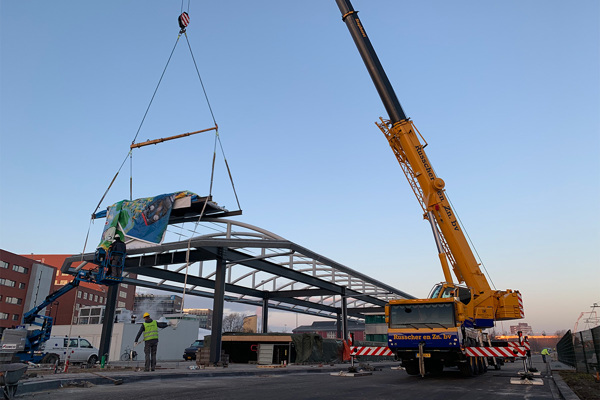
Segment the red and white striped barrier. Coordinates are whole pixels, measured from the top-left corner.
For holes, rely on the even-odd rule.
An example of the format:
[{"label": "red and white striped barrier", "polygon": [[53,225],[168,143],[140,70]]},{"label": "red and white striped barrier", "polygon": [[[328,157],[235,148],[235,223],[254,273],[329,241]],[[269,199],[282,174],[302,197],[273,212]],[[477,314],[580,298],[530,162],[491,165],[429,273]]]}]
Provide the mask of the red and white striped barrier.
[{"label": "red and white striped barrier", "polygon": [[521,347],[509,346],[511,347],[467,347],[465,350],[467,355],[470,356],[501,357],[526,357],[526,352],[525,348]]},{"label": "red and white striped barrier", "polygon": [[523,344],[519,344],[518,342],[507,342],[510,348],[511,347],[523,347],[527,350],[530,350],[530,345],[528,341],[524,341]]},{"label": "red and white striped barrier", "polygon": [[389,348],[385,347],[364,347],[353,346],[351,349],[351,355],[356,356],[394,356],[394,354]]},{"label": "red and white striped barrier", "polygon": [[520,314],[521,318],[524,318],[525,316],[523,303],[522,296],[520,292],[517,292],[518,303],[519,305]]}]

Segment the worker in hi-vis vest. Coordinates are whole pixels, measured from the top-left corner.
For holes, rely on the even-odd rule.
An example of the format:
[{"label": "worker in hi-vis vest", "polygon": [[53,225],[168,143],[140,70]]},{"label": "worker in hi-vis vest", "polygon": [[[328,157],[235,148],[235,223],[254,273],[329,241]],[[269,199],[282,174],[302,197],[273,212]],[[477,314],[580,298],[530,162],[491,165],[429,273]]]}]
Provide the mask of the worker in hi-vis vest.
[{"label": "worker in hi-vis vest", "polygon": [[544,348],[541,352],[542,358],[544,363],[548,362],[546,360],[546,356],[549,356],[550,354],[548,350],[548,348]]},{"label": "worker in hi-vis vest", "polygon": [[145,371],[155,371],[156,365],[156,357],[158,341],[158,328],[164,328],[168,326],[168,324],[164,322],[158,322],[151,319],[150,314],[147,312],[143,314],[144,321],[135,339],[136,345],[139,338],[142,334],[144,335]]}]

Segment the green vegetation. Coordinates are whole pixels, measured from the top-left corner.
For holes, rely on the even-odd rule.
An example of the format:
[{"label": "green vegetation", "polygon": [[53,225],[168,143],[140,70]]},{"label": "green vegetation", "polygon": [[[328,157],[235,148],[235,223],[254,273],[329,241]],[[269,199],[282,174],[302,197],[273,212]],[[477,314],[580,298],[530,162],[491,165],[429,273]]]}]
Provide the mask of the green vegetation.
[{"label": "green vegetation", "polygon": [[572,371],[558,371],[561,377],[581,400],[600,400],[600,383],[596,382],[593,375],[585,373],[579,373]]}]

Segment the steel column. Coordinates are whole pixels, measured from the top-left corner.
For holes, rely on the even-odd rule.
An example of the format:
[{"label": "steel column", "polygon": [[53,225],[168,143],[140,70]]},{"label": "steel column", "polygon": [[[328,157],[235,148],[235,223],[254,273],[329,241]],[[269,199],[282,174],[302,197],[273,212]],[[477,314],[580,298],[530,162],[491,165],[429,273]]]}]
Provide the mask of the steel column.
[{"label": "steel column", "polygon": [[267,333],[268,331],[268,304],[269,298],[268,293],[265,293],[264,297],[262,301],[262,333]]},{"label": "steel column", "polygon": [[346,287],[342,286],[342,297],[341,301],[342,307],[342,326],[343,340],[346,340],[348,337],[348,321],[347,305],[346,292]]},{"label": "steel column", "polygon": [[338,312],[336,315],[336,330],[337,328],[336,337],[337,339],[341,339],[345,340],[347,338],[342,337],[342,329],[341,312]]},{"label": "steel column", "polygon": [[215,364],[221,361],[222,335],[223,315],[225,291],[226,265],[223,248],[219,248],[217,253],[216,264],[215,283],[213,305],[213,315],[210,348],[210,363]]},{"label": "steel column", "polygon": [[113,328],[116,306],[119,289],[119,285],[112,285],[108,287],[106,302],[105,311],[99,347],[99,353],[98,355],[101,361],[103,355],[106,355],[106,360],[107,362],[110,349],[111,340]]}]

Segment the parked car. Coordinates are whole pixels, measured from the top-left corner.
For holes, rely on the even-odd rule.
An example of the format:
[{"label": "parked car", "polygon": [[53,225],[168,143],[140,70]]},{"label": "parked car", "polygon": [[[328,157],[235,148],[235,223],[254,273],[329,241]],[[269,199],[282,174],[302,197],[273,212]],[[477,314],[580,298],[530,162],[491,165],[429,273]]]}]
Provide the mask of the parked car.
[{"label": "parked car", "polygon": [[190,347],[186,348],[183,355],[184,360],[195,360],[196,358],[196,353],[198,349],[203,347],[204,345],[204,341],[202,340],[197,340],[191,344]]},{"label": "parked car", "polygon": [[69,363],[85,363],[92,365],[98,362],[98,349],[93,346],[87,339],[81,338],[70,338],[59,336],[51,336],[40,348],[40,350],[47,354],[41,362],[55,364],[57,356],[62,364],[67,360],[67,354],[70,353]]}]

